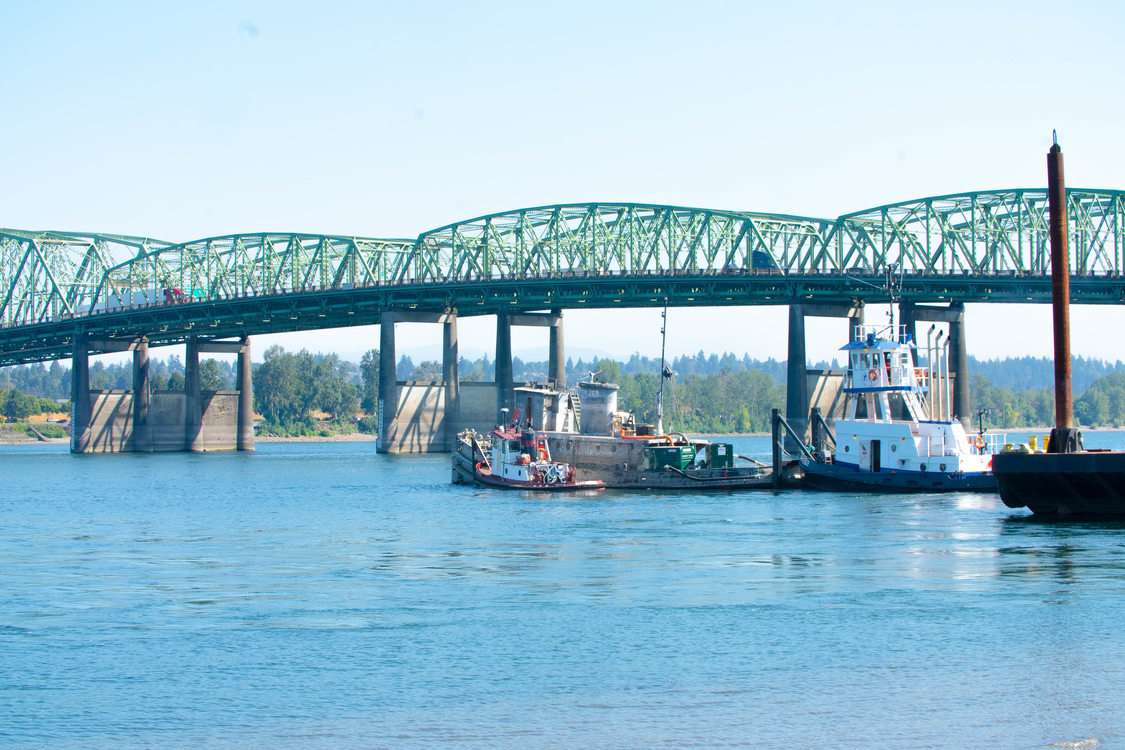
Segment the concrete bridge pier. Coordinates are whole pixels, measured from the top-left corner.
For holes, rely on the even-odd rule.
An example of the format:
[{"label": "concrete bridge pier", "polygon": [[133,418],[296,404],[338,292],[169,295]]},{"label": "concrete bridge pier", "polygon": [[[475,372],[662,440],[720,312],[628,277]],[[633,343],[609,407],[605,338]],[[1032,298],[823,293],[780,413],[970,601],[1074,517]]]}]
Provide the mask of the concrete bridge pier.
[{"label": "concrete bridge pier", "polygon": [[[789,307],[789,323],[787,365],[786,421],[799,433],[807,437],[810,411],[805,326],[805,317],[819,317],[848,318],[847,342],[854,337],[856,327],[864,324],[864,308],[862,303],[791,303]],[[797,449],[791,438],[786,436],[786,450],[792,452]]]},{"label": "concrete bridge pier", "polygon": [[238,412],[238,429],[236,449],[240,451],[255,451],[254,436],[254,418],[251,355],[250,342],[249,336],[243,336],[239,342],[240,346],[238,353],[237,365],[236,388],[239,393]]},{"label": "concrete bridge pier", "polygon": [[[153,452],[160,451],[254,450],[249,338],[237,342],[188,340],[185,361],[185,389],[183,393],[164,391],[152,393],[148,338],[93,340],[77,334],[74,339],[71,390],[71,451],[77,453]],[[106,352],[133,351],[132,390],[91,391],[89,380],[89,354],[91,350]],[[200,393],[199,352],[237,353],[239,357],[237,402],[230,391]]]},{"label": "concrete bridge pier", "polygon": [[137,341],[133,354],[133,364],[132,375],[133,399],[132,450],[136,452],[153,452],[152,432],[150,423],[151,389],[148,338],[143,337]]},{"label": "concrete bridge pier", "polygon": [[193,336],[188,339],[186,343],[184,364],[185,370],[184,392],[185,396],[185,426],[184,449],[193,452],[201,452],[205,451],[203,436],[203,416],[201,390],[199,353],[200,345],[198,338]]},{"label": "concrete bridge pier", "polygon": [[[424,441],[429,445],[435,431],[440,430],[444,449],[451,448],[461,424],[461,401],[458,359],[457,311],[453,310],[442,313],[417,313],[406,311],[387,310],[382,313],[380,321],[380,361],[378,407],[378,431],[376,449],[378,453],[400,453],[409,440],[412,445]],[[413,323],[443,323],[442,387],[440,404],[427,406],[423,395],[423,403],[410,405],[404,410],[396,370],[397,365],[395,324],[404,322]],[[400,429],[405,424],[411,435],[404,435]]]},{"label": "concrete bridge pier", "polygon": [[550,324],[549,345],[548,377],[558,389],[566,389],[566,368],[562,319],[561,309],[556,308],[551,311],[552,320]]},{"label": "concrete bridge pier", "polygon": [[[130,341],[120,340],[92,340],[79,333],[74,338],[71,384],[71,452],[86,453],[96,450],[127,451],[152,451],[149,420],[151,389],[149,379],[148,340],[143,337]],[[108,436],[103,435],[106,421],[112,421],[112,415],[121,405],[103,398],[98,401],[98,413],[96,415],[89,380],[89,353],[92,347],[107,352],[133,351],[133,391],[128,426],[120,429],[110,429]]]},{"label": "concrete bridge pier", "polygon": [[84,334],[76,333],[73,340],[73,350],[71,376],[71,452],[78,453],[88,452],[90,443],[90,424],[92,415],[89,382],[89,348]]},{"label": "concrete bridge pier", "polygon": [[[194,338],[189,339],[188,353],[185,359],[185,393],[188,418],[184,449],[192,451],[205,451],[209,449],[209,443],[204,434],[204,418],[212,410],[211,405],[203,403],[199,373],[199,353],[237,354],[235,387],[238,394],[234,417],[233,447],[240,451],[255,451],[253,424],[253,397],[250,338],[245,336],[236,341],[209,341],[201,342]],[[228,449],[229,442],[221,441],[222,447]],[[187,376],[188,370],[194,371],[192,379]],[[192,419],[198,419],[194,425]]]},{"label": "concrete bridge pier", "polygon": [[[787,363],[786,420],[797,432],[803,435],[807,430],[809,411],[809,398],[807,382],[807,359],[804,310],[801,304],[789,304]],[[786,435],[786,448],[792,452],[796,447],[789,444],[793,442],[791,435]]]},{"label": "concrete bridge pier", "polygon": [[452,449],[461,424],[461,407],[457,324],[456,311],[446,314],[443,324],[443,345],[442,354],[444,393],[444,414],[445,436],[447,448]]},{"label": "concrete bridge pier", "polygon": [[955,302],[945,307],[904,302],[900,304],[900,315],[907,332],[918,342],[917,322],[943,322],[949,326],[949,368],[952,378],[952,414],[967,427],[971,427],[972,417],[970,406],[969,386],[970,382],[967,361],[965,310],[963,303]]},{"label": "concrete bridge pier", "polygon": [[494,364],[497,393],[497,402],[496,406],[497,422],[501,421],[501,410],[505,408],[512,408],[514,397],[514,387],[511,342],[511,335],[512,317],[507,313],[498,313],[496,317],[496,339]]},{"label": "concrete bridge pier", "polygon": [[971,427],[972,417],[970,402],[970,380],[967,361],[966,328],[964,316],[964,304],[955,303],[949,307],[954,314],[954,319],[950,324],[950,369],[953,374],[953,415],[967,427]]},{"label": "concrete bridge pier", "polygon": [[554,309],[547,313],[527,313],[515,314],[501,313],[497,315],[496,359],[497,413],[504,408],[512,408],[514,400],[514,383],[512,367],[511,334],[511,326],[549,327],[548,378],[559,388],[566,388],[564,340],[562,313],[560,309]]}]

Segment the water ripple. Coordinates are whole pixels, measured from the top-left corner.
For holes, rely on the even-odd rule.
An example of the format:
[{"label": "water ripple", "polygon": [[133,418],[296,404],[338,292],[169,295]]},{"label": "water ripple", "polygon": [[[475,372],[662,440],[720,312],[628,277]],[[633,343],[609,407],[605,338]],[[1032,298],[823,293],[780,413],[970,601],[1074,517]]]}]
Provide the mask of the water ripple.
[{"label": "water ripple", "polygon": [[[62,449],[0,452],[6,484],[0,516],[0,745],[19,747],[178,746],[547,748],[552,747],[1113,747],[1120,742],[1125,705],[1125,544],[1122,523],[1040,524],[983,495],[861,496],[783,491],[698,494],[608,492],[599,497],[534,496],[447,485],[447,457],[379,457],[366,444],[262,445],[255,455],[72,457]],[[743,438],[738,453],[765,454],[769,442]]]}]

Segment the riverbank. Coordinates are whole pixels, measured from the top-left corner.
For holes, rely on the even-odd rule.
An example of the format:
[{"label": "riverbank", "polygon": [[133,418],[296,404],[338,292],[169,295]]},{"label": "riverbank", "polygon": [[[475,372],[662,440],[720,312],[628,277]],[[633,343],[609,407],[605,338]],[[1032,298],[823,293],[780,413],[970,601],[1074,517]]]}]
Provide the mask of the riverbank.
[{"label": "riverbank", "polygon": [[65,444],[69,443],[69,437],[59,438],[48,438],[41,440],[37,438],[25,436],[19,436],[11,434],[0,434],[0,445],[20,445],[43,444]]},{"label": "riverbank", "polygon": [[377,440],[377,436],[373,434],[358,433],[336,434],[325,436],[316,435],[312,436],[255,436],[255,443],[300,443],[323,442],[373,442]]},{"label": "riverbank", "polygon": [[[377,435],[363,433],[350,433],[325,436],[255,436],[255,443],[291,443],[376,442]],[[0,430],[0,445],[27,445],[39,443],[52,444],[64,444],[69,442],[69,437],[39,439],[22,432],[7,430]],[[714,441],[721,441],[735,438],[768,437],[771,433],[761,432],[747,433],[707,434],[688,434],[689,439],[706,439]],[[1040,434],[1049,435],[1051,428],[1014,428],[1005,432]],[[1097,428],[1081,428],[1083,432],[1096,433],[1125,431],[1125,428],[1101,427]],[[986,432],[1001,432],[1001,430],[990,430]]]}]

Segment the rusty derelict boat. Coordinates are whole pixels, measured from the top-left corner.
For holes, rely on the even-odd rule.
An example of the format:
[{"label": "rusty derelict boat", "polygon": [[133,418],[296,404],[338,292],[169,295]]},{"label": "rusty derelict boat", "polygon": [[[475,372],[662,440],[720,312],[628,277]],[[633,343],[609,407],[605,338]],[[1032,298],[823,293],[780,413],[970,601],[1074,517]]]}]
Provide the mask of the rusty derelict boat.
[{"label": "rusty derelict boat", "polygon": [[[659,434],[655,427],[637,424],[632,414],[617,409],[617,385],[587,379],[579,383],[575,392],[539,385],[515,388],[515,398],[526,423],[529,419],[537,437],[547,445],[550,460],[574,467],[576,481],[598,481],[611,489],[716,490],[765,489],[773,487],[771,467],[748,457],[736,455],[732,444],[689,438],[679,433]],[[457,483],[483,482],[476,469],[486,455],[490,461],[497,444],[511,440],[495,429],[485,438],[471,429],[460,432],[452,454],[452,482]]]},{"label": "rusty derelict boat", "polygon": [[468,431],[463,434],[475,457],[478,453],[481,459],[473,463],[473,479],[479,484],[497,488],[542,491],[555,491],[600,490],[605,488],[605,483],[598,480],[577,480],[574,465],[552,460],[548,443],[531,428],[519,428],[514,422],[507,427],[499,426],[491,432],[485,450],[475,433]]}]

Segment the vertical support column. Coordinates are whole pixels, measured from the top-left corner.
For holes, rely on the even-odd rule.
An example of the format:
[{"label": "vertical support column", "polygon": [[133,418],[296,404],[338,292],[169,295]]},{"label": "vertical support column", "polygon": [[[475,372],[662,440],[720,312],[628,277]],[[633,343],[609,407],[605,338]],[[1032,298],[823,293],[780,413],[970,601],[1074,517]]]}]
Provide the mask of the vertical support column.
[{"label": "vertical support column", "polygon": [[900,305],[900,317],[901,323],[905,331],[916,344],[917,342],[917,309],[913,303],[903,301]]},{"label": "vertical support column", "polygon": [[497,420],[502,408],[512,408],[514,397],[514,388],[512,364],[511,339],[511,323],[508,313],[497,313],[496,347],[495,354],[495,380],[497,388]]},{"label": "vertical support column", "polygon": [[549,331],[549,346],[548,379],[555,382],[555,388],[566,389],[566,370],[562,313],[560,309],[556,308],[551,311],[553,318]]},{"label": "vertical support column", "polygon": [[819,407],[812,407],[810,414],[810,443],[813,447],[814,452],[822,451],[824,439],[822,428],[823,419]]},{"label": "vertical support column", "polygon": [[[902,302],[899,306],[900,323],[905,334],[910,340],[917,344],[917,317],[918,311],[913,302]],[[896,412],[892,417],[896,419],[909,419],[905,404],[900,402],[897,406]],[[913,352],[912,367],[920,367],[919,357],[922,350],[915,348]]]},{"label": "vertical support column", "polygon": [[197,337],[191,336],[186,343],[185,358],[185,381],[184,385],[185,401],[185,450],[202,453],[205,449],[202,426],[202,404],[200,382],[199,349],[199,342]]},{"label": "vertical support column", "polygon": [[380,324],[380,359],[378,405],[378,437],[376,449],[378,453],[396,452],[398,397],[396,369],[395,334],[395,326],[396,318],[393,312],[382,313]]},{"label": "vertical support column", "polygon": [[71,453],[84,453],[89,451],[90,443],[90,422],[92,418],[89,381],[89,354],[84,334],[76,333],[73,340],[73,351],[71,377]]},{"label": "vertical support column", "polygon": [[236,388],[239,394],[238,399],[238,407],[236,449],[240,451],[255,451],[253,421],[254,423],[252,373],[250,340],[248,336],[243,336],[240,341],[241,345],[237,357]]},{"label": "vertical support column", "polygon": [[462,427],[459,380],[459,363],[457,321],[456,310],[451,310],[445,317],[443,325],[443,379],[445,388],[444,397],[445,401],[444,412],[446,447],[451,450],[455,444],[457,434]]},{"label": "vertical support column", "polygon": [[148,338],[141,337],[133,350],[133,368],[132,379],[133,401],[132,440],[132,452],[153,452],[151,425],[149,419],[151,396],[151,389]]},{"label": "vertical support column", "polygon": [[773,473],[772,478],[773,489],[780,488],[783,463],[780,435],[780,422],[778,409],[774,408],[771,411],[771,429],[772,441],[771,448]]},{"label": "vertical support column", "polygon": [[[789,308],[786,419],[794,430],[803,435],[807,432],[809,404],[804,310],[800,304],[790,304]],[[786,439],[786,448],[796,450],[791,444],[794,439],[787,434]]]},{"label": "vertical support column", "polygon": [[949,368],[953,376],[952,415],[967,427],[971,427],[971,418],[969,388],[969,376],[967,363],[966,330],[963,303],[952,303],[949,308],[955,315],[949,326],[950,338],[950,357]]},{"label": "vertical support column", "polygon": [[863,304],[860,304],[853,307],[847,318],[849,328],[845,341],[850,342],[855,339],[857,328],[864,325],[865,321]]}]

